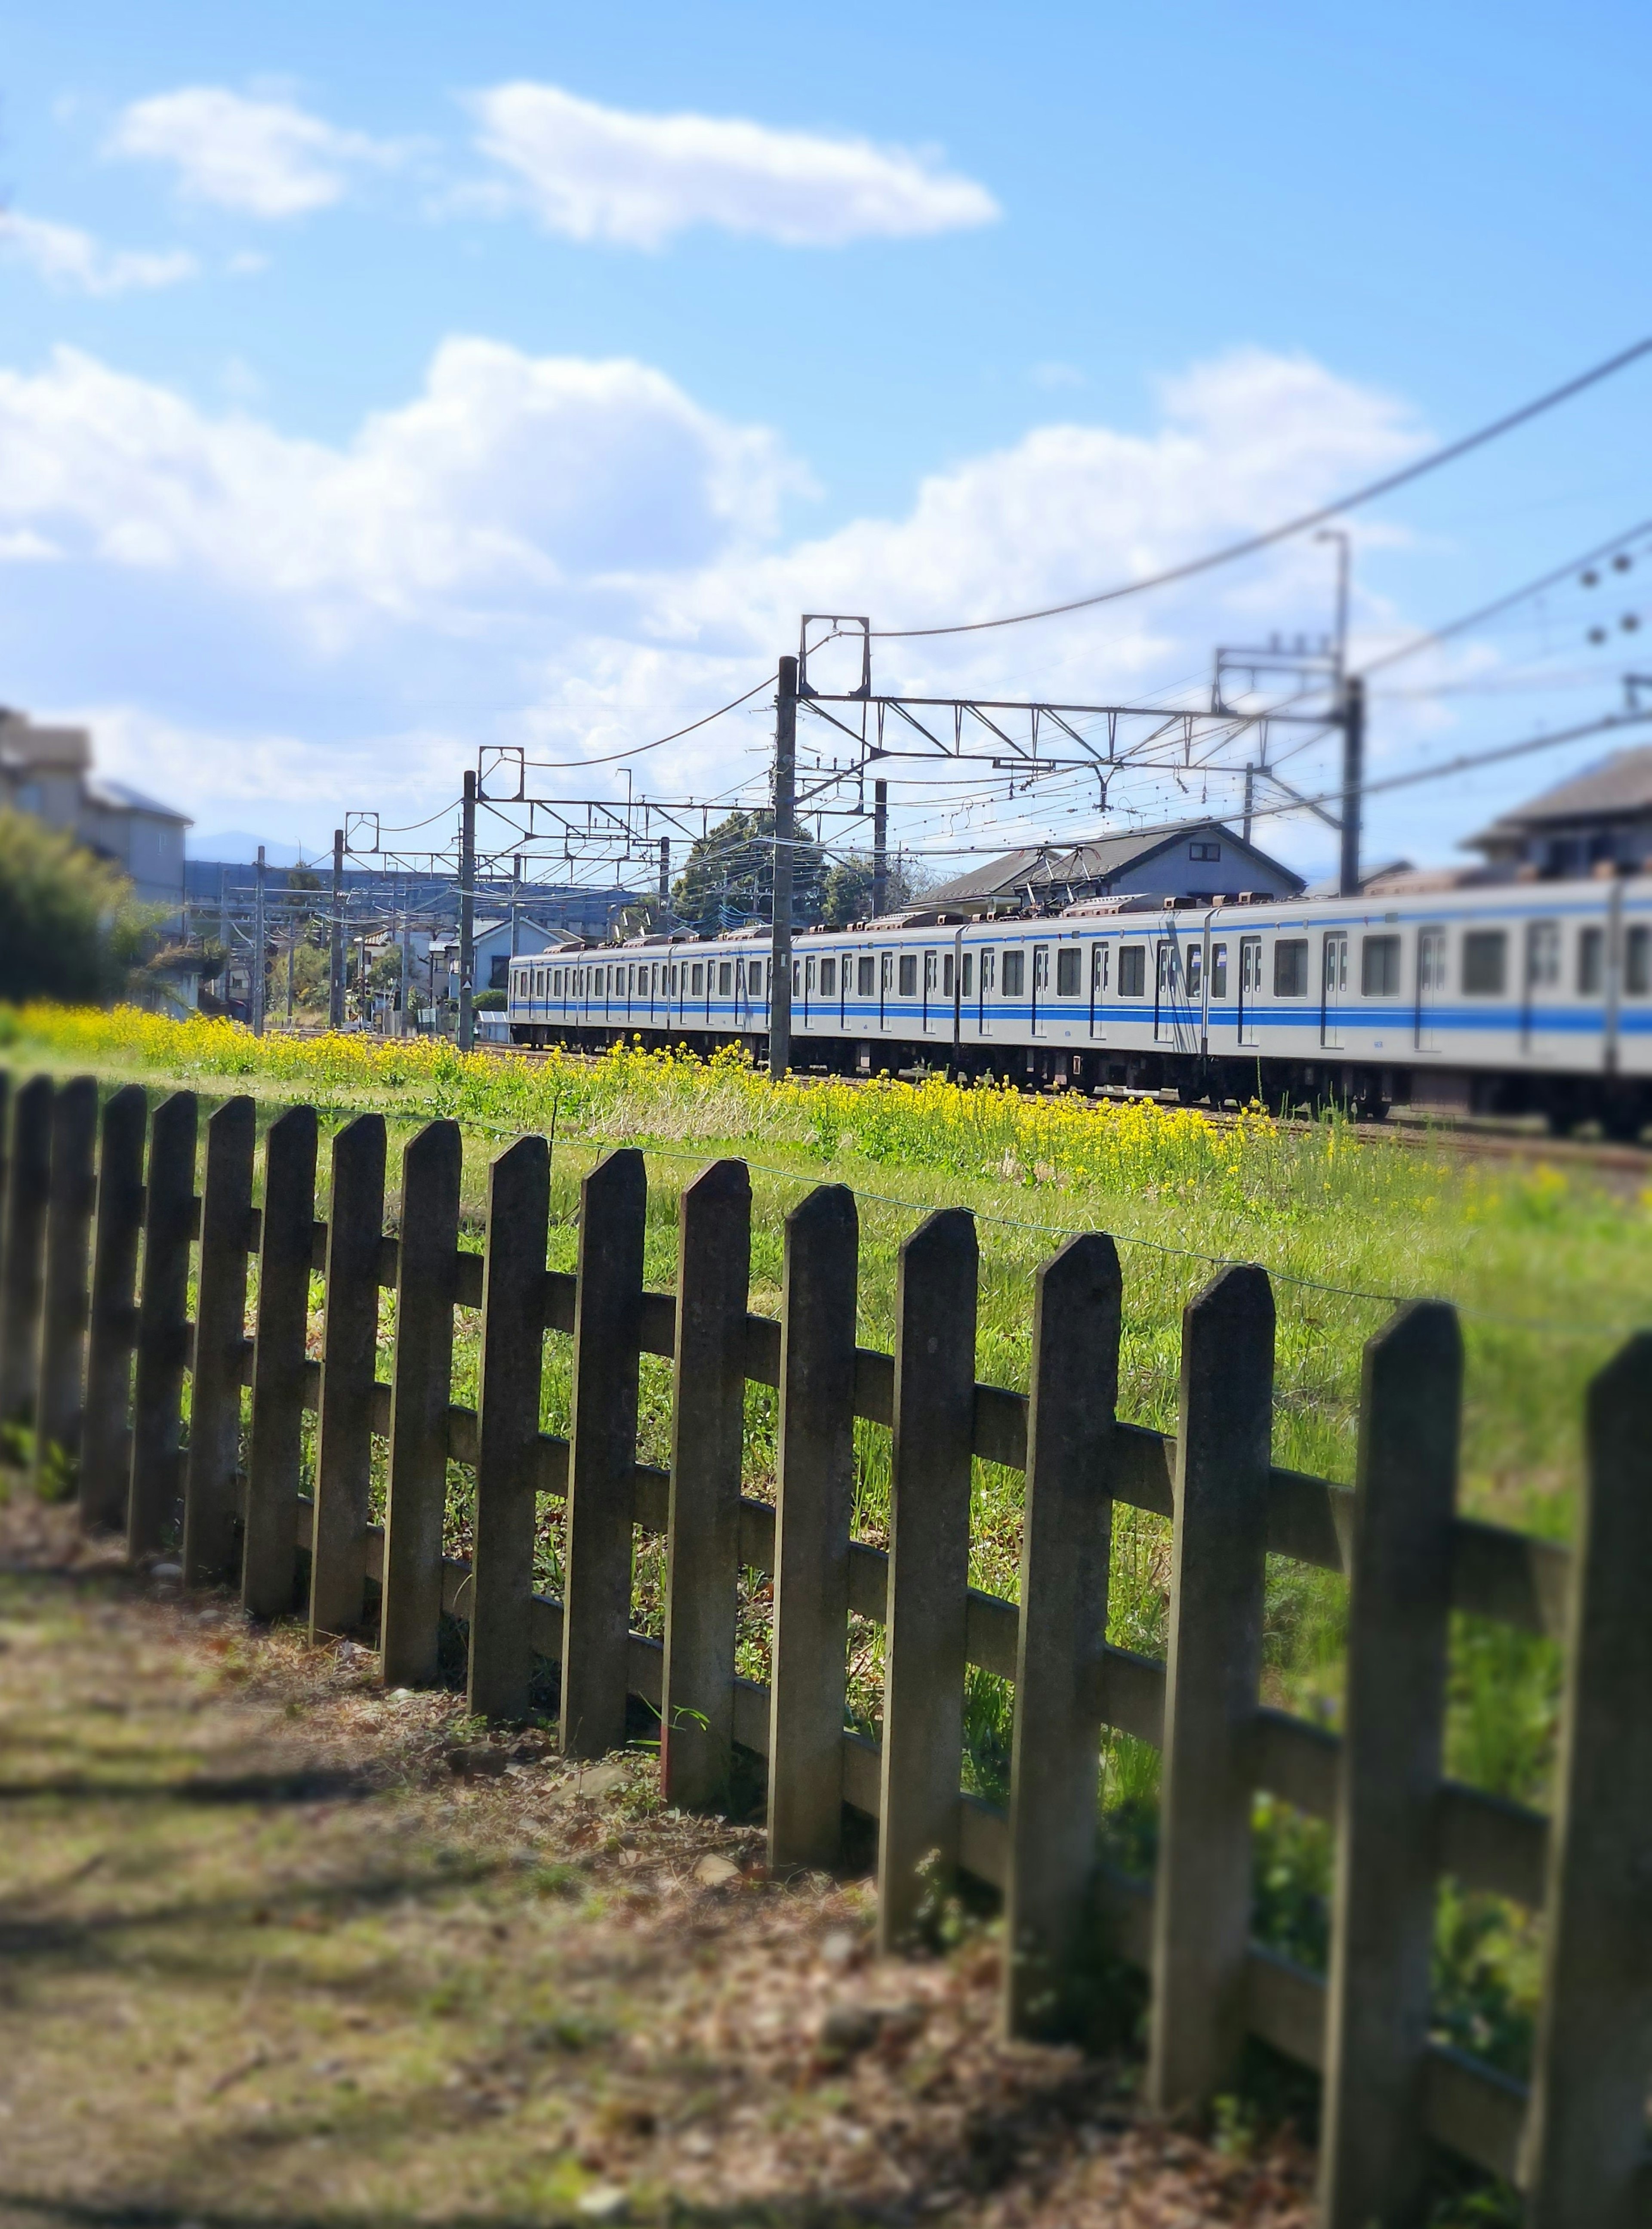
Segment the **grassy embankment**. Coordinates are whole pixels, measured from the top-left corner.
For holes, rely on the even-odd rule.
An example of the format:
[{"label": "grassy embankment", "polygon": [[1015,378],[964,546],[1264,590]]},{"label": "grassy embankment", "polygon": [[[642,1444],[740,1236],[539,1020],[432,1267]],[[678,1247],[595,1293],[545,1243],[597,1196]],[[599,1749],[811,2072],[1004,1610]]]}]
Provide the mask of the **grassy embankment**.
[{"label": "grassy embankment", "polygon": [[[253,1040],[232,1025],[32,1009],[9,1020],[10,1063],[257,1095],[268,1110],[302,1097],[336,1114],[381,1108],[399,1139],[436,1114],[465,1126],[467,1243],[479,1243],[488,1158],[503,1136],[555,1126],[553,1263],[573,1266],[578,1180],[599,1151],[619,1141],[644,1147],[650,1165],[649,1282],[673,1278],[677,1193],[708,1157],[738,1152],[755,1163],[754,1308],[778,1307],[784,1211],[815,1181],[845,1181],[861,1200],[862,1339],[889,1344],[899,1242],[930,1206],[964,1203],[981,1217],[980,1375],[1024,1387],[1033,1272],[1072,1229],[1108,1229],[1119,1239],[1126,1286],[1120,1411],[1140,1423],[1174,1426],[1180,1309],[1222,1259],[1259,1260],[1275,1275],[1279,1320],[1275,1454],[1279,1461],[1345,1481],[1352,1475],[1360,1351],[1399,1295],[1443,1295],[1462,1307],[1468,1363],[1462,1500],[1471,1511],[1558,1536],[1567,1527],[1584,1384],[1629,1326],[1652,1316],[1648,1202],[1551,1167],[1477,1163],[1335,1123],[1291,1133],[1258,1114],[1219,1127],[1194,1111],[1106,1106],[945,1084],[771,1083],[742,1064],[622,1052],[594,1063],[458,1056],[444,1043],[378,1045],[352,1038]],[[1552,1650],[1502,1629],[1459,1619],[1453,1653],[1450,1765],[1465,1779],[1540,1803],[1549,1768],[1556,1669]],[[1442,1900],[1442,1980],[1452,2034],[1518,2067],[1535,1971],[1530,1930],[1487,1898]],[[1335,1720],[1342,1590],[1331,1578],[1276,1562],[1270,1578],[1267,1681],[1274,1699]],[[1326,1848],[1321,1831],[1265,1805],[1259,1818],[1258,1916],[1269,1937],[1313,1962],[1322,1953]],[[1168,1539],[1160,1520],[1119,1513],[1109,1628],[1122,1645],[1162,1653]],[[972,1577],[1001,1595],[1015,1593],[1021,1478],[977,1465]],[[1122,1739],[1110,1748],[1107,1801],[1115,1828],[1139,1859],[1149,1848],[1156,1758]],[[987,1793],[1002,1789],[1008,1718],[1002,1685],[974,1674],[970,1700],[970,1775]],[[863,1538],[880,1538],[888,1511],[888,1434],[861,1425],[858,1524]],[[645,1359],[642,1455],[664,1461],[670,1420],[668,1366]],[[773,1394],[748,1391],[748,1491],[772,1487]],[[870,1628],[853,1636],[856,1709],[876,1723],[880,1640]],[[565,1428],[569,1343],[548,1341],[543,1424]],[[637,1563],[639,1620],[658,1622],[659,1551],[644,1543]],[[462,1314],[453,1397],[474,1398],[477,1324]],[[467,1545],[469,1477],[456,1468],[449,1501],[451,1547]],[[745,1638],[746,1669],[762,1675],[765,1604],[753,1597]],[[554,1590],[559,1553],[547,1509],[541,1577]]]}]

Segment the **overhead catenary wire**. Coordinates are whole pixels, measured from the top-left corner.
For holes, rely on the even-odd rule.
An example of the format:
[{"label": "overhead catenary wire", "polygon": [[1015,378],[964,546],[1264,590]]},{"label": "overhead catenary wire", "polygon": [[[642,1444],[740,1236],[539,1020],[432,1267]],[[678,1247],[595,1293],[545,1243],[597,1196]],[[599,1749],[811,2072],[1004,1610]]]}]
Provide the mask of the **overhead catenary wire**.
[{"label": "overhead catenary wire", "polygon": [[893,640],[945,637],[999,629],[1092,608],[1192,578],[1277,544],[1405,486],[1487,445],[1609,378],[1652,352],[1652,337],[1648,337],[1471,433],[1332,502],[1269,529],[1150,575],[1044,607],[991,619],[915,627],[871,629],[874,638]]}]

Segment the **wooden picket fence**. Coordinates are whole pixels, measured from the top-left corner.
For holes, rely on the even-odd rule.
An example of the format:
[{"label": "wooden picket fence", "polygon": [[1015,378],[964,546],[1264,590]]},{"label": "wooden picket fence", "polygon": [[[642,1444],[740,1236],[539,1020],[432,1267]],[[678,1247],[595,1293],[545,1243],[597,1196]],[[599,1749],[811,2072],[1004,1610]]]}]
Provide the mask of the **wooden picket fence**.
[{"label": "wooden picket fence", "polygon": [[[295,1106],[272,1124],[255,1205],[255,1106],[237,1096],[210,1115],[197,1196],[198,1102],[35,1076],[15,1089],[0,1072],[6,1159],[0,1270],[0,1422],[34,1423],[40,1461],[76,1461],[82,1522],[125,1532],[134,1559],[178,1549],[187,1584],[235,1583],[257,1616],[307,1611],[318,1635],[361,1628],[377,1582],[383,1678],[393,1686],[434,1680],[443,1612],[469,1620],[471,1707],[504,1718],[525,1712],[537,1658],[560,1661],[562,1748],[591,1757],[624,1739],[628,1696],[657,1710],[667,1799],[714,1805],[727,1789],[736,1744],[766,1761],[769,1860],[777,1870],[834,1863],[848,1805],[878,1821],[880,1945],[897,1951],[951,1867],[1002,1890],[1006,1909],[1005,2021],[1014,2034],[1060,2034],[1082,2016],[1098,1929],[1153,1978],[1148,2095],[1166,2112],[1198,2108],[1222,2089],[1247,2032],[1323,2073],[1322,2204],[1326,2229],[1406,2220],[1436,2142],[1521,2185],[1533,2229],[1605,2229],[1647,2219],[1646,2112],[1652,2049],[1652,1335],[1633,1339],[1591,1389],[1586,1475],[1572,1551],[1455,1513],[1462,1352],[1453,1311],[1432,1301],[1404,1307],[1367,1348],[1354,1490],[1272,1464],[1273,1299],[1260,1269],[1226,1269],[1186,1309],[1175,1437],[1115,1418],[1122,1282],[1108,1237],[1075,1237],[1038,1272],[1030,1396],[975,1381],[976,1237],[966,1211],[932,1213],[901,1248],[893,1355],[856,1346],[857,1210],[848,1188],[823,1185],[787,1217],[780,1319],[748,1313],[751,1185],[742,1162],[718,1161],[682,1192],[676,1293],[644,1289],[644,1161],[612,1151],[582,1181],[577,1275],[547,1271],[548,1147],[524,1135],[492,1162],[485,1252],[459,1248],[461,1132],[433,1121],[405,1147],[399,1236],[385,1234],[386,1126],[364,1114],[333,1136],[330,1222],[315,1221],[317,1112]],[[1449,1621],[1454,1610],[1502,1621],[1565,1647],[1563,1720],[1552,1818],[1446,1779],[1441,1763]],[[1431,1954],[1441,1874],[1545,1914],[1543,1999],[1530,2090],[1431,2039]],[[1258,1705],[1265,1559],[1272,1553],[1349,1577],[1345,1731]],[[1329,1975],[1323,1980],[1251,1942],[1252,1811],[1260,1789],[1334,1824],[1337,1866]],[[1118,1501],[1174,1519],[1169,1652],[1162,1664],[1105,1642],[1111,1508]],[[1160,1747],[1164,1764],[1156,1879],[1124,1879],[1098,1863],[1098,1754],[1106,1726]],[[976,1455],[1026,1474],[1019,1604],[968,1585],[970,1463]],[[967,1666],[1015,1683],[1008,1809],[959,1794]],[[887,1553],[851,1538],[856,1417],[893,1429],[893,1524]],[[882,1745],[844,1730],[849,1613],[886,1625]],[[773,1575],[772,1684],[735,1674],[735,1598],[743,1566]],[[746,1381],[779,1388],[776,1503],[741,1494]],[[676,1373],[669,1470],[636,1462],[639,1355],[669,1356]],[[668,1538],[664,1644],[631,1630],[635,1528]],[[565,1599],[532,1591],[538,1496],[564,1501]],[[545,1335],[573,1340],[568,1438],[539,1430]],[[449,1462],[475,1466],[474,1563],[442,1555]],[[450,1400],[456,1305],[482,1309],[479,1410]],[[368,1522],[374,1437],[388,1435],[387,1522]],[[391,1382],[375,1376],[381,1292],[396,1294]],[[314,1273],[326,1290],[321,1359],[306,1353]],[[304,1411],[318,1410],[312,1493],[304,1493]]]}]

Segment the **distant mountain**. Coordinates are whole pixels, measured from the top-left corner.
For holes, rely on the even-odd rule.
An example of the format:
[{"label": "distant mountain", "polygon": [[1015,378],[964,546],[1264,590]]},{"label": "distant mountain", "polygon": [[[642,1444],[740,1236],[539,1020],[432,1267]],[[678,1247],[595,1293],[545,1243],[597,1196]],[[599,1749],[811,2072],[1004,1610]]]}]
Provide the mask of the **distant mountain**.
[{"label": "distant mountain", "polygon": [[243,831],[221,831],[197,836],[192,833],[187,842],[188,855],[194,859],[251,864],[255,861],[259,841],[264,842],[267,865],[287,867],[314,863],[322,854],[294,845],[259,838]]}]

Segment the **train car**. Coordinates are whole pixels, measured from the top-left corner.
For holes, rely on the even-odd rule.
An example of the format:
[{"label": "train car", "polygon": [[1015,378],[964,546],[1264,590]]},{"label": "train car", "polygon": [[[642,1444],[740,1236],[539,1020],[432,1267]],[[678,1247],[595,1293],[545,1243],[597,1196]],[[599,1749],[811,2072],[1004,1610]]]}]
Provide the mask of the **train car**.
[{"label": "train car", "polygon": [[[1616,877],[1575,882],[1525,882],[1356,899],[1195,902],[1118,897],[1079,905],[1055,915],[964,920],[922,911],[847,929],[799,932],[792,961],[793,1063],[800,1071],[997,1074],[1034,1088],[1175,1089],[1188,1102],[1340,1103],[1375,1114],[1394,1102],[1458,1111],[1542,1113],[1560,1127],[1594,1118],[1615,1135],[1636,1135],[1652,1114],[1652,879]],[[512,962],[508,1018],[513,1042],[599,1047],[625,1037],[706,1051],[734,1041],[763,1057],[768,1026],[769,936],[760,927],[709,940],[657,939]]]}]

